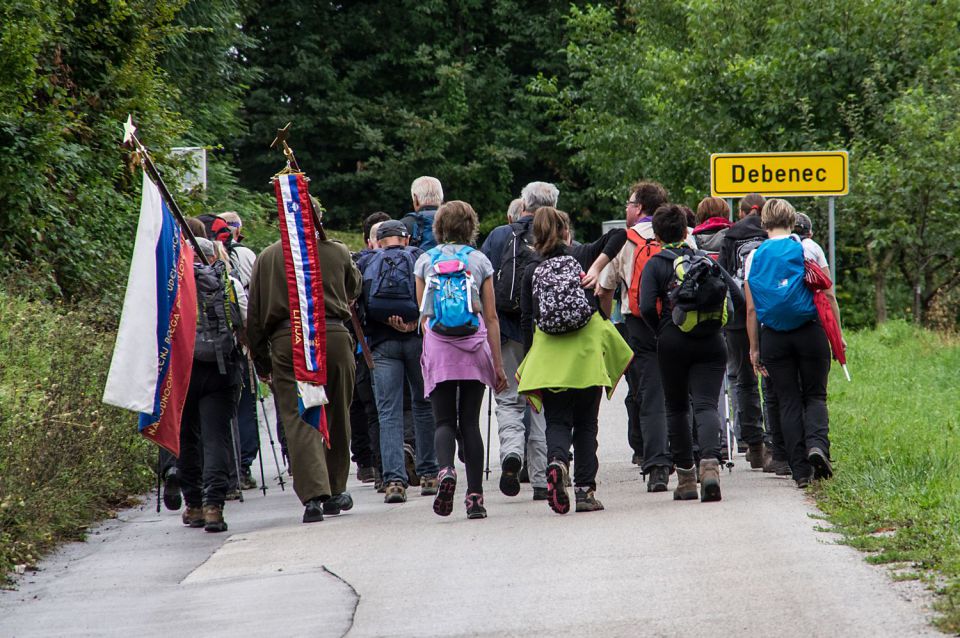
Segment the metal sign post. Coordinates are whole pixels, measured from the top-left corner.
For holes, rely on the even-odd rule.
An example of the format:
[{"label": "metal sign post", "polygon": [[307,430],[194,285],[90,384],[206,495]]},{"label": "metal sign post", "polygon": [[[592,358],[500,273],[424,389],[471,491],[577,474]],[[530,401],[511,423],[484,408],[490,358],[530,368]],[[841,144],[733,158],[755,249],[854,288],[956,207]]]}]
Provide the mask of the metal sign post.
[{"label": "metal sign post", "polygon": [[837,281],[836,272],[836,252],[835,213],[835,197],[831,196],[828,199],[828,222],[829,244],[829,263],[831,279],[835,286]]}]

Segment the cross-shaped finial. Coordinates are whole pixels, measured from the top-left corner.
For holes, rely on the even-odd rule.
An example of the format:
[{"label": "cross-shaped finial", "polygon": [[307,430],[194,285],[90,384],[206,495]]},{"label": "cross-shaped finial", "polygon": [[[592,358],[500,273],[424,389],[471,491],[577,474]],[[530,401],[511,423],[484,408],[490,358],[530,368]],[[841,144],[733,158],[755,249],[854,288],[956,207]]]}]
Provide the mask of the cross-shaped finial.
[{"label": "cross-shaped finial", "polygon": [[272,148],[279,146],[283,147],[286,146],[286,142],[289,135],[290,129],[292,123],[288,122],[284,128],[278,129],[276,137],[273,141],[270,146]]}]

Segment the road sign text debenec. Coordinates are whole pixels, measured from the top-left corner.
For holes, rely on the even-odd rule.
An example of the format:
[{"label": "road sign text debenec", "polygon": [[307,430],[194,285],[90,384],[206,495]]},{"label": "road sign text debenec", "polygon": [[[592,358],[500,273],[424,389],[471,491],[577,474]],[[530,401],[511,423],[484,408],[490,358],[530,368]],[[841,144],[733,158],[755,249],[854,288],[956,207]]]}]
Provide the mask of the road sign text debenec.
[{"label": "road sign text debenec", "polygon": [[849,188],[848,177],[848,155],[846,151],[826,151],[822,152],[716,153],[711,155],[711,190],[714,197],[738,197],[754,192],[769,196],[839,196],[847,194]]}]

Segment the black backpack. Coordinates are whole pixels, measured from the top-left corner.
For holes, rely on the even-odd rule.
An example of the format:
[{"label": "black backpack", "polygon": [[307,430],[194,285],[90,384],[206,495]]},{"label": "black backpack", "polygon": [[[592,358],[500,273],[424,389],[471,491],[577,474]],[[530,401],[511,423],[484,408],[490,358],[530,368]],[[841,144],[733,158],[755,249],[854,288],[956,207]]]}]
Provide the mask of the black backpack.
[{"label": "black backpack", "polygon": [[226,374],[229,367],[237,363],[234,353],[236,346],[234,327],[240,327],[242,319],[232,284],[228,279],[225,264],[218,260],[211,265],[194,264],[197,301],[197,325],[194,352],[194,359],[198,361],[217,362],[219,373]]},{"label": "black backpack", "polygon": [[735,244],[734,259],[734,267],[731,275],[734,280],[739,286],[742,291],[744,289],[745,275],[745,265],[748,255],[758,248],[767,238],[760,235],[742,240],[738,240]]},{"label": "black backpack", "polygon": [[520,314],[521,281],[526,268],[536,255],[532,242],[532,224],[514,223],[509,226],[511,230],[511,236],[504,247],[500,259],[500,267],[495,277],[494,288],[497,312],[501,314],[516,316]]},{"label": "black backpack", "polygon": [[719,264],[700,249],[693,254],[678,254],[668,250],[662,250],[658,255],[671,261],[674,269],[674,281],[667,297],[671,312],[671,319],[682,331],[697,336],[712,334],[724,326],[728,321],[727,300],[728,289]]},{"label": "black backpack", "polygon": [[582,267],[573,256],[559,256],[547,259],[536,267],[533,276],[533,295],[539,316],[535,317],[536,323],[541,331],[554,335],[564,334],[578,330],[587,324],[594,313],[594,307],[587,298],[581,284]]},{"label": "black backpack", "polygon": [[396,315],[408,322],[416,319],[420,313],[416,298],[414,272],[415,258],[411,252],[403,248],[379,249],[365,261],[363,268],[363,282],[366,317],[382,323],[387,323],[389,317]]}]

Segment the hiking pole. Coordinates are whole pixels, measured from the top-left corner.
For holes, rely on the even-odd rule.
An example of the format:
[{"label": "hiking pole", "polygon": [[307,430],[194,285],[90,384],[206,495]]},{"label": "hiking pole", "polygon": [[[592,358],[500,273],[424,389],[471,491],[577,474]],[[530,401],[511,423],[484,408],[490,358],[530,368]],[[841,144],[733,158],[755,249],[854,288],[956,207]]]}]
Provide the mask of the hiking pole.
[{"label": "hiking pole", "polygon": [[162,463],[162,451],[158,445],[157,462],[157,494],[156,511],[159,515],[161,511],[161,495],[162,477],[161,473]]},{"label": "hiking pole", "polygon": [[240,461],[239,432],[238,419],[235,413],[230,422],[231,436],[234,454],[234,461],[237,478],[237,484],[239,495],[239,500],[242,504],[244,501],[243,491],[241,483],[242,478],[241,474]]},{"label": "hiking pole", "polygon": [[267,415],[263,397],[261,393],[259,383],[255,385],[256,391],[256,395],[261,408],[268,435],[268,438],[272,453],[278,473],[277,477],[282,491],[285,491],[285,485],[282,472],[276,452],[275,443]]},{"label": "hiking pole", "polygon": [[486,454],[485,478],[489,480],[490,470],[490,456],[491,434],[492,410],[492,404],[493,400],[492,389],[488,389],[488,426],[487,431]]},{"label": "hiking pole", "polygon": [[[255,417],[255,421],[257,425],[257,442],[258,446],[257,453],[261,475],[261,490],[264,496],[266,496],[267,485],[266,487],[264,468],[262,456],[261,434],[260,429],[259,416],[257,412],[255,403],[254,407]],[[259,388],[254,369],[254,365],[251,354],[247,351],[248,381],[251,385],[251,390],[254,388]],[[267,427],[269,430],[269,423]]]},{"label": "hiking pole", "polygon": [[728,456],[726,466],[731,473],[734,466],[733,457],[734,453],[732,431],[732,425],[730,417],[729,384],[728,380],[725,375],[723,388],[724,394],[723,398],[724,408],[724,418],[726,433],[726,437]]}]

